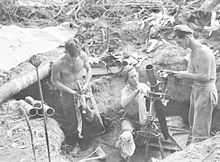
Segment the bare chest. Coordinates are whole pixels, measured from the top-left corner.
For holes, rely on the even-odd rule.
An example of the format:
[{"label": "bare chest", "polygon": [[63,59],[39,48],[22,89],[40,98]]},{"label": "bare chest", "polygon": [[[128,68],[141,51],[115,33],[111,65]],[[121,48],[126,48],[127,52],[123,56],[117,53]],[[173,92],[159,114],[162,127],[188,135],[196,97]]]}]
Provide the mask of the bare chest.
[{"label": "bare chest", "polygon": [[[127,111],[129,112],[136,113],[138,110],[138,104],[139,106],[138,101],[138,94],[135,98],[134,97],[132,101],[127,107]],[[128,92],[128,95],[130,95],[135,91],[131,90],[128,90],[127,94]]]},{"label": "bare chest", "polygon": [[[202,65],[201,64],[201,63],[198,52],[196,53],[192,56],[191,57],[191,61],[192,65],[195,70],[199,70]],[[201,57],[201,56],[200,55],[200,57]]]},{"label": "bare chest", "polygon": [[71,74],[76,74],[80,72],[81,72],[81,71],[83,68],[84,64],[83,59],[82,61],[79,57],[76,61],[70,62],[65,63],[65,64],[62,69],[62,74],[68,74],[66,75]]}]

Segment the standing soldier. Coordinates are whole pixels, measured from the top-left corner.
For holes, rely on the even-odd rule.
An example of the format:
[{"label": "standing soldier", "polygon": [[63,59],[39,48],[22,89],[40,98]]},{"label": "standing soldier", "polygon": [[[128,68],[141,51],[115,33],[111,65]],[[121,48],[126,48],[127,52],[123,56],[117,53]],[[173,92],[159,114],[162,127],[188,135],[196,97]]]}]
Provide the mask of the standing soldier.
[{"label": "standing soldier", "polygon": [[[79,46],[74,39],[69,39],[65,44],[65,55],[52,65],[52,74],[51,79],[54,86],[60,90],[63,110],[66,123],[65,128],[66,142],[74,147],[72,154],[76,154],[79,153],[78,140],[81,138],[88,136],[96,135],[104,131],[104,127],[96,104],[89,85],[92,75],[92,70],[89,63],[88,58],[85,52],[81,51]],[[85,68],[87,73],[86,74],[85,81],[83,77],[83,68]]]},{"label": "standing soldier", "polygon": [[215,59],[210,48],[202,44],[197,40],[193,37],[193,32],[188,26],[184,25],[178,25],[174,27],[175,37],[174,37],[177,43],[178,44],[185,49],[190,48],[191,50],[190,58],[188,63],[188,67],[187,71],[178,71],[174,72],[174,76],[180,79],[189,79],[194,81],[192,88],[191,96],[190,101],[189,119],[190,129],[190,141],[187,143],[201,141],[209,137],[210,133],[212,117],[213,109],[216,107],[218,98],[217,90],[215,85],[216,79],[216,68]]}]

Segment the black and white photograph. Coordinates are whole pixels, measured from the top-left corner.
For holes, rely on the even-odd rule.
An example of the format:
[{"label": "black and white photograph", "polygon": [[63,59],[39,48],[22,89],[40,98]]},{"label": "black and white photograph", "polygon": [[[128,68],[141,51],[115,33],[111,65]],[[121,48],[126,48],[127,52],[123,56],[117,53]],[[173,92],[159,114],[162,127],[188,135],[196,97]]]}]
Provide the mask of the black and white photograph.
[{"label": "black and white photograph", "polygon": [[220,105],[219,101],[220,85],[220,0],[0,0],[0,146],[0,162],[220,162]]}]

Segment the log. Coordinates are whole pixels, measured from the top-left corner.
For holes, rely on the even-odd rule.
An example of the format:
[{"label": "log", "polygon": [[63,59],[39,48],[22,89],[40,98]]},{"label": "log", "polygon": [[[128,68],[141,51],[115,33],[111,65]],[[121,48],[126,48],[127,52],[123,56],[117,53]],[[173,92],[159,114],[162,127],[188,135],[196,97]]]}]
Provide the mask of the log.
[{"label": "log", "polygon": [[[37,82],[37,76],[35,72],[34,70],[34,72],[30,72],[23,76],[18,78],[15,78],[4,84],[0,87],[0,104],[7,100],[9,98],[16,94],[22,90],[26,88],[36,82]],[[46,77],[49,73],[50,69],[49,63],[43,66],[39,67],[39,73],[40,79],[42,79]]]},{"label": "log", "polygon": [[[0,104],[1,104],[7,100],[9,98],[23,90],[36,82],[37,82],[37,76],[35,72],[35,69],[33,69],[33,71],[28,73],[21,77],[15,78],[7,82],[0,87],[0,93],[1,91],[0,98]],[[121,69],[117,67],[111,67],[107,68],[93,68],[93,76],[102,75],[114,74],[120,72]],[[42,79],[49,75],[51,68],[50,63],[48,63],[44,65],[38,67],[39,75],[40,79]],[[86,72],[84,68],[83,74],[85,77]]]}]

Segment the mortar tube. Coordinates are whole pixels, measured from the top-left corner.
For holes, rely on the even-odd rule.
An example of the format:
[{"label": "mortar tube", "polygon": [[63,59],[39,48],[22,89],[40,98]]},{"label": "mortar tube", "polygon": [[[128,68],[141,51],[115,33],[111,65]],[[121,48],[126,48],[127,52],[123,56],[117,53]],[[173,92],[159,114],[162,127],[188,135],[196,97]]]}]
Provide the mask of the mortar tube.
[{"label": "mortar tube", "polygon": [[38,107],[37,112],[37,114],[42,117],[43,115],[43,111],[41,106],[40,110]]},{"label": "mortar tube", "polygon": [[159,91],[159,87],[160,83],[159,82],[154,86],[150,86],[151,91],[156,92],[157,92]]},{"label": "mortar tube", "polygon": [[42,105],[41,107],[41,102],[39,101],[34,101],[36,102],[32,105],[36,108],[39,109],[41,109]]},{"label": "mortar tube", "polygon": [[115,61],[114,60],[110,60],[108,63],[108,66],[112,66]]},{"label": "mortar tube", "polygon": [[152,64],[150,64],[146,66],[146,71],[149,82],[151,87],[155,87],[157,85],[157,81],[156,77],[154,73],[154,68]]},{"label": "mortar tube", "polygon": [[97,67],[98,65],[98,63],[96,62],[92,62],[91,65],[93,67]]},{"label": "mortar tube", "polygon": [[49,106],[44,104],[45,112],[47,116],[53,116],[55,112],[54,108],[53,108]]},{"label": "mortar tube", "polygon": [[26,102],[31,105],[34,105],[32,104],[36,101],[30,96],[26,96],[25,98],[25,102]]},{"label": "mortar tube", "polygon": [[[53,116],[55,112],[54,108],[51,107],[45,104],[44,103],[45,115],[48,116]],[[43,114],[42,105],[40,109],[37,109],[37,112],[39,116],[43,116]]]},{"label": "mortar tube", "polygon": [[113,66],[117,66],[121,67],[122,66],[122,62],[120,60],[116,60],[115,62],[114,60]]},{"label": "mortar tube", "polygon": [[98,64],[99,65],[102,67],[106,67],[108,65],[103,61],[99,61]]},{"label": "mortar tube", "polygon": [[123,60],[121,64],[123,66],[129,65],[129,64],[128,60]]},{"label": "mortar tube", "polygon": [[28,114],[30,116],[35,116],[37,113],[37,111],[34,107],[23,100],[20,100],[18,103],[19,107],[21,107],[25,110],[26,114]]},{"label": "mortar tube", "polygon": [[34,107],[38,109],[41,108],[41,102],[32,98],[31,96],[26,96],[25,99],[25,101]]}]

